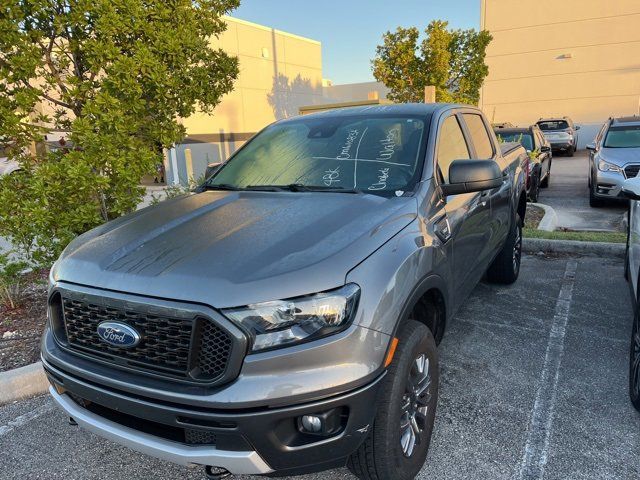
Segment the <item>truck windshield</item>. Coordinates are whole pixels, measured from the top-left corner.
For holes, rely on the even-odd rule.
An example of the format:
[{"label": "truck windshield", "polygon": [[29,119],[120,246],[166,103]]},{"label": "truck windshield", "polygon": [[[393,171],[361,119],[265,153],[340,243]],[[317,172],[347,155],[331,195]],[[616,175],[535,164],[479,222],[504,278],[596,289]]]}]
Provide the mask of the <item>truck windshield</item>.
[{"label": "truck windshield", "polygon": [[386,196],[399,195],[414,188],[421,172],[421,147],[426,141],[425,120],[416,117],[364,116],[323,116],[297,119],[275,124],[265,129],[240,150],[211,178],[205,183],[205,187],[227,189],[272,189],[296,186],[295,191],[325,191],[356,190]]},{"label": "truck windshield", "polygon": [[497,132],[497,135],[500,140],[504,142],[516,142],[522,144],[526,150],[533,151],[533,140],[531,134],[511,132],[509,133]]},{"label": "truck windshield", "polygon": [[543,131],[562,130],[568,129],[569,125],[567,121],[561,120],[553,121],[542,121],[537,123],[538,127]]},{"label": "truck windshield", "polygon": [[610,128],[607,133],[604,144],[604,148],[640,148],[640,125],[634,126],[615,126]]}]

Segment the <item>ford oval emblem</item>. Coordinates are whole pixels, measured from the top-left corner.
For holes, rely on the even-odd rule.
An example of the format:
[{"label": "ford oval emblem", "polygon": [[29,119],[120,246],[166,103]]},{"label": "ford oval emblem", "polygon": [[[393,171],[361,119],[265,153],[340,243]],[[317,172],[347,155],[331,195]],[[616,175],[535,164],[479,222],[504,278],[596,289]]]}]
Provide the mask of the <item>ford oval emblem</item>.
[{"label": "ford oval emblem", "polygon": [[99,324],[97,328],[97,333],[100,338],[107,343],[113,346],[120,347],[134,347],[140,342],[141,338],[140,334],[133,328],[125,324],[117,322],[111,322],[107,321]]}]

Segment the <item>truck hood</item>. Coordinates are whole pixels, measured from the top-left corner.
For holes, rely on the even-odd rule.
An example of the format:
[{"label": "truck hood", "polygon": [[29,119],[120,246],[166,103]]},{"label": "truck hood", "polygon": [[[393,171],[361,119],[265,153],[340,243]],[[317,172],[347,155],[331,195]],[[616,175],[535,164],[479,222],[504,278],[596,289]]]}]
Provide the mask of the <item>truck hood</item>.
[{"label": "truck hood", "polygon": [[640,148],[602,148],[600,151],[600,159],[621,166],[623,166],[628,163],[640,164]]},{"label": "truck hood", "polygon": [[142,295],[202,303],[218,308],[232,307],[314,293],[343,285],[348,272],[416,218],[417,204],[413,197],[385,198],[368,194],[210,191],[172,199],[110,222],[76,238],[63,253],[52,272],[53,280]]}]

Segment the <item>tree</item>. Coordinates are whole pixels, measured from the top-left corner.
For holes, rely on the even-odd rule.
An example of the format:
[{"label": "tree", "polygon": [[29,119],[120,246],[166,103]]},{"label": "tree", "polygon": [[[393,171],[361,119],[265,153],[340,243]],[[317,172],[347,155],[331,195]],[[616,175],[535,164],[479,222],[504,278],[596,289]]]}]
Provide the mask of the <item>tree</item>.
[{"label": "tree", "polygon": [[[178,120],[197,111],[210,112],[231,89],[238,74],[238,59],[211,45],[211,39],[224,31],[226,26],[221,16],[239,5],[239,0],[35,0],[5,0],[0,8],[0,139],[22,165],[22,171],[0,179],[0,230],[31,260],[37,263],[50,263],[73,237],[101,223],[133,210],[142,197],[140,179],[162,161],[162,149],[180,140],[185,132]],[[44,134],[53,130],[68,132],[68,147],[52,151],[25,148],[42,140]]]},{"label": "tree", "polygon": [[448,30],[448,22],[440,21],[432,21],[425,30],[425,36],[419,44],[419,30],[414,27],[406,28],[398,27],[395,32],[386,32],[383,36],[383,44],[377,47],[375,57],[372,62],[374,77],[385,84],[390,90],[389,99],[396,102],[422,102],[424,98],[424,88],[431,85],[436,87],[436,100],[440,102],[453,102],[471,104],[477,104],[479,100],[479,90],[488,73],[488,68],[484,62],[486,53],[486,49],[492,38],[488,31],[462,30]]}]

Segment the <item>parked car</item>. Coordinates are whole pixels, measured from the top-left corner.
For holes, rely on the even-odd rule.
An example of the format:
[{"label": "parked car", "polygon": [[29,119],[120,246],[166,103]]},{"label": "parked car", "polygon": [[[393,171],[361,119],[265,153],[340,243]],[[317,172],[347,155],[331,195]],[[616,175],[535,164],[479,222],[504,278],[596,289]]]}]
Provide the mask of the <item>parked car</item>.
[{"label": "parked car", "polygon": [[485,273],[490,281],[509,284],[517,279],[520,267],[522,228],[526,208],[524,164],[528,157],[523,147],[501,147],[483,114],[477,108],[446,104],[411,104],[334,110],[275,122],[245,144],[196,192],[136,212],[81,235],[68,246],[50,272],[49,319],[42,343],[42,359],[55,401],[78,425],[129,447],[176,463],[204,465],[211,479],[228,473],[289,475],[346,465],[362,479],[413,479],[425,461],[435,417],[439,381],[437,348],[448,321]]},{"label": "parked car", "polygon": [[560,118],[541,118],[537,123],[537,125],[543,133],[554,151],[563,152],[572,157],[577,149],[578,141],[578,135],[577,131],[580,130],[580,126],[574,124],[571,118],[565,116]]},{"label": "parked car", "polygon": [[640,282],[640,177],[633,177],[624,181],[621,188],[621,192],[624,197],[630,200],[630,206],[628,216],[628,234],[625,264],[625,274],[630,290],[634,316],[632,324],[629,359],[629,391],[630,399],[635,408],[640,412]]},{"label": "parked car", "polygon": [[531,126],[519,128],[518,127],[494,129],[495,133],[500,140],[504,142],[518,142],[524,147],[529,155],[530,159],[527,170],[527,198],[533,202],[537,202],[539,194],[539,189],[548,187],[551,175],[552,154],[550,145],[536,124]]},{"label": "parked car", "polygon": [[640,169],[640,117],[636,116],[612,118],[605,123],[597,135],[593,143],[586,145],[589,152],[589,198],[591,207],[599,207],[609,200],[620,200],[621,196],[621,188],[625,179],[637,176]]}]

